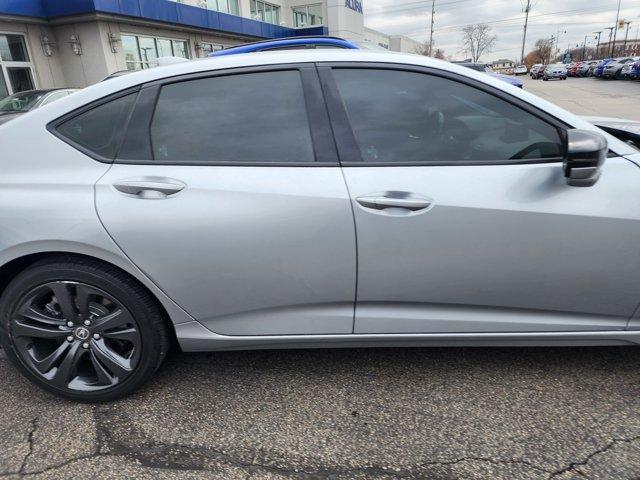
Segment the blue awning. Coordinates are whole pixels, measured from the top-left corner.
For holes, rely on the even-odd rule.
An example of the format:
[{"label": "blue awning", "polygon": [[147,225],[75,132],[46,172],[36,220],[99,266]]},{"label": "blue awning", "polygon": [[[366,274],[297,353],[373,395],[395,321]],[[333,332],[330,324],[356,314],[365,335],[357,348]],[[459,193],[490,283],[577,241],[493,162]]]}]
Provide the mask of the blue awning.
[{"label": "blue awning", "polygon": [[183,26],[206,29],[226,33],[259,38],[279,38],[296,36],[327,35],[329,30],[324,26],[296,29],[268,23],[166,0],[4,0],[0,0],[0,15],[6,15],[41,18],[46,20],[69,16],[94,13],[104,13]]}]

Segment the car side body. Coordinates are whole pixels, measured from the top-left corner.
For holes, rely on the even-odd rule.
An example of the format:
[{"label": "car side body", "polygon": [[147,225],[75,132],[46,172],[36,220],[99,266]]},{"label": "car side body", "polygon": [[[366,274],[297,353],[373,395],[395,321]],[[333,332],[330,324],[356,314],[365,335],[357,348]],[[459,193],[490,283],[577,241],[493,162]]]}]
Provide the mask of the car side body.
[{"label": "car side body", "polygon": [[[25,298],[19,289],[31,267],[53,278],[47,259],[81,265],[82,278],[98,282],[102,264],[111,283],[90,287],[97,298],[119,277],[156,309],[184,351],[397,345],[624,345],[640,343],[640,318],[635,314],[640,300],[640,151],[571,113],[486,73],[421,56],[351,50],[320,49],[222,56],[150,69],[110,79],[34,111],[0,127],[0,142],[9,154],[2,157],[0,217],[4,233],[0,237],[0,305],[10,323],[13,308]],[[66,334],[74,352],[104,347],[103,332],[87,330],[110,303],[129,309],[125,292],[115,291],[80,328],[72,319],[48,335]],[[64,394],[79,382],[85,390],[74,397],[86,399],[97,382],[75,379],[65,385]],[[596,142],[598,155],[577,160],[571,156]],[[47,295],[44,307],[60,316],[58,295]],[[148,330],[140,330],[136,342],[153,340]],[[155,360],[160,362],[168,339],[164,335]],[[80,296],[82,284],[70,288]]]}]

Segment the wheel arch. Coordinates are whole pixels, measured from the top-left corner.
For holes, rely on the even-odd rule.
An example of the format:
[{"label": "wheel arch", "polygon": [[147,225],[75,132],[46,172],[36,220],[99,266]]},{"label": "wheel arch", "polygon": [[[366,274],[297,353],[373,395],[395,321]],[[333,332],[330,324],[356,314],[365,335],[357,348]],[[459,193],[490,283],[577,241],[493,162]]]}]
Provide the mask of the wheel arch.
[{"label": "wheel arch", "polygon": [[8,252],[4,251],[0,258],[0,302],[6,288],[18,274],[37,262],[49,258],[64,256],[95,261],[117,269],[128,275],[150,294],[158,304],[172,328],[170,330],[175,333],[173,325],[194,321],[194,319],[171,299],[141,271],[125,257],[124,258],[112,252],[84,245],[70,245],[65,242],[55,245],[46,245],[50,248],[40,248],[39,241],[34,245],[23,245]]}]

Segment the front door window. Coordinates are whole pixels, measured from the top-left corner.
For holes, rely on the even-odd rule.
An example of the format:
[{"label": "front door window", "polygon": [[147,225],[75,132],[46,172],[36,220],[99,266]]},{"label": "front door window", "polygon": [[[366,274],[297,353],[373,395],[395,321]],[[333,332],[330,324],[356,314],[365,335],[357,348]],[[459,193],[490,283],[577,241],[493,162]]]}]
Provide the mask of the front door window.
[{"label": "front door window", "polygon": [[35,88],[33,69],[23,35],[9,34],[0,34],[0,98],[19,92],[27,90],[31,90]]}]

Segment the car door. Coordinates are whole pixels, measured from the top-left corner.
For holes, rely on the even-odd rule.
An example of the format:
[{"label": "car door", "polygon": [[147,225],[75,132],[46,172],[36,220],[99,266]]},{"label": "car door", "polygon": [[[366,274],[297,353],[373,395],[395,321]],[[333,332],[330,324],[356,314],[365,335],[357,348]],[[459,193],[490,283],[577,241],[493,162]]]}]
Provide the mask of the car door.
[{"label": "car door", "polygon": [[355,233],[349,196],[340,170],[315,67],[284,66],[226,71],[171,79],[141,88],[122,147],[112,168],[96,185],[97,212],[107,230],[126,255],[179,305],[213,332],[229,335],[335,334],[352,332],[355,291]]},{"label": "car door", "polygon": [[562,167],[564,124],[525,102],[477,81],[432,69],[393,65],[323,65],[320,70],[355,215],[358,251],[358,277],[355,333],[405,333],[617,330],[625,328],[640,299],[640,202],[638,192],[640,173],[636,165],[622,158],[608,158],[598,184],[587,189],[567,186]]}]

